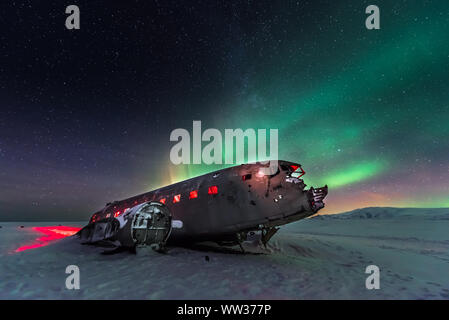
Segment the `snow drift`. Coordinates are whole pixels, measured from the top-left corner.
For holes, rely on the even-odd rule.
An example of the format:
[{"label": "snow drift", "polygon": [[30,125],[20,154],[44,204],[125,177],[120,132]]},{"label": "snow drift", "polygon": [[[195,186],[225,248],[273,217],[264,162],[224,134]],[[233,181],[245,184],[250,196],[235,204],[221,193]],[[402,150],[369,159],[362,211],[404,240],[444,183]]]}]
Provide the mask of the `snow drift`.
[{"label": "snow drift", "polygon": [[[48,223],[0,223],[0,299],[7,299],[449,299],[449,209],[367,208],[332,216],[318,216],[285,226],[274,236],[268,249],[271,254],[242,254],[237,250],[224,250],[210,245],[200,245],[193,248],[171,248],[167,254],[159,254],[146,249],[134,254],[124,252],[113,255],[100,255],[103,249],[79,244],[77,238],[69,237],[32,250],[14,252],[18,248],[37,238],[31,227],[53,225]],[[65,286],[65,268],[69,265],[78,265],[81,273],[81,290],[67,290]],[[373,264],[381,268],[380,290],[369,290],[365,289],[366,267]],[[78,222],[64,225],[80,228],[85,222]]]}]

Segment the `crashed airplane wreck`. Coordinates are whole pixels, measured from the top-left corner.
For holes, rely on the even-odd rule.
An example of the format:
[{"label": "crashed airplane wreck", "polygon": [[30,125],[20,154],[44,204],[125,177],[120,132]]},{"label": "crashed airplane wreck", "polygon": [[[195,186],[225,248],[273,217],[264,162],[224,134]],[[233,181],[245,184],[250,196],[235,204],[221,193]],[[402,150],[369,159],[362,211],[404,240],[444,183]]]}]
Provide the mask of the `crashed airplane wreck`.
[{"label": "crashed airplane wreck", "polygon": [[306,185],[301,178],[305,173],[300,164],[280,160],[274,170],[267,170],[268,163],[253,163],[227,168],[190,179],[123,200],[109,203],[101,210],[93,214],[87,226],[80,230],[77,234],[82,244],[91,244],[113,248],[110,253],[125,250],[134,250],[139,247],[150,247],[159,252],[165,252],[167,247],[205,242],[213,242],[221,246],[232,246],[239,245],[243,252],[242,242],[247,241],[256,241],[265,246],[273,235],[277,232],[280,226],[314,215],[325,206],[323,200],[328,192],[328,187],[305,189]]}]

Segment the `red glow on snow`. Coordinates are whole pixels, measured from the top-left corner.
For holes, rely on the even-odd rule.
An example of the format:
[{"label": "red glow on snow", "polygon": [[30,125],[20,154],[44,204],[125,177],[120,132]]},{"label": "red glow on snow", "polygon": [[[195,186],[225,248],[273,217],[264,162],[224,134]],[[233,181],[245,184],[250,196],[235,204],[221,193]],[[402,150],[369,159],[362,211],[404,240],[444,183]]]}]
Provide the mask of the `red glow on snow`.
[{"label": "red glow on snow", "polygon": [[208,188],[208,194],[218,194],[218,190],[217,186],[212,186]]},{"label": "red glow on snow", "polygon": [[45,235],[36,239],[37,243],[29,245],[22,246],[14,251],[19,252],[40,247],[46,246],[52,241],[64,238],[73,235],[78,232],[81,228],[76,227],[60,226],[50,226],[48,227],[33,227],[32,230],[36,231]]},{"label": "red glow on snow", "polygon": [[173,203],[175,203],[180,202],[181,196],[179,193],[178,195],[176,195],[174,196]]},{"label": "red glow on snow", "polygon": [[191,191],[189,195],[189,199],[193,199],[198,197],[198,191],[196,190],[192,191]]}]

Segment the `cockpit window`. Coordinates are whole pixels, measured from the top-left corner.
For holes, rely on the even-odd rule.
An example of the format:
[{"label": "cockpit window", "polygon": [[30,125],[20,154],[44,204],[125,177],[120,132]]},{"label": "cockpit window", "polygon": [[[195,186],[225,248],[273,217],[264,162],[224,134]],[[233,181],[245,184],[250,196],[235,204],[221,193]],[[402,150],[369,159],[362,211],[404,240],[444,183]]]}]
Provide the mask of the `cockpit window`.
[{"label": "cockpit window", "polygon": [[293,172],[291,173],[291,177],[295,178],[299,178],[305,175],[305,171],[303,170],[301,166],[293,165],[291,165]]},{"label": "cockpit window", "polygon": [[305,173],[306,172],[302,169],[301,165],[293,165],[281,164],[280,166],[282,170],[288,172],[288,173],[291,177],[298,178],[302,177]]}]

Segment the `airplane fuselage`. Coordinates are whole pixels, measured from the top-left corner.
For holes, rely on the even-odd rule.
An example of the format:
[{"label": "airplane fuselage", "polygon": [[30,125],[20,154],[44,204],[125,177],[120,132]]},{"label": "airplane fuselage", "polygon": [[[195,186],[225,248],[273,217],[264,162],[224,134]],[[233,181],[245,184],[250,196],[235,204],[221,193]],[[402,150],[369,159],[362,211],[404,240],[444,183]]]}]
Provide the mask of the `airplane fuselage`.
[{"label": "airplane fuselage", "polygon": [[220,170],[174,184],[130,198],[112,203],[92,216],[90,223],[119,216],[131,208],[148,201],[156,201],[164,203],[169,209],[173,219],[182,221],[182,228],[173,229],[168,242],[213,240],[218,242],[234,241],[237,234],[257,230],[268,229],[305,218],[314,214],[324,206],[322,200],[327,193],[327,187],[316,189],[312,188],[305,190],[305,185],[302,179],[293,177],[296,169],[301,169],[300,165],[285,161],[279,161],[278,171],[270,175],[263,174],[260,170],[266,166],[260,163],[245,164]]}]

